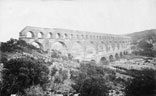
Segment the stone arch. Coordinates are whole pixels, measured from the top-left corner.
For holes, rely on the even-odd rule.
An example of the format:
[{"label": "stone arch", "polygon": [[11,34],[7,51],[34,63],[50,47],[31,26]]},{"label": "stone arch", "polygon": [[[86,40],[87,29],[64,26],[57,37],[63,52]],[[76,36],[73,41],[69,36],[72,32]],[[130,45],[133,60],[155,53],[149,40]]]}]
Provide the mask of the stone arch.
[{"label": "stone arch", "polygon": [[64,39],[68,38],[68,34],[67,36],[66,32],[63,36]]},{"label": "stone arch", "polygon": [[109,64],[108,63],[107,59],[105,57],[101,57],[100,62],[100,64],[105,65]]},{"label": "stone arch", "polygon": [[78,35],[76,35],[77,39],[79,39],[81,37]]},{"label": "stone arch", "polygon": [[64,55],[67,55],[68,51],[67,45],[63,42],[61,41],[57,41],[59,42],[56,42],[52,44],[50,49],[52,50],[56,50],[60,52]]},{"label": "stone arch", "polygon": [[73,39],[74,35],[72,34],[70,34],[70,38]]},{"label": "stone arch", "polygon": [[91,40],[92,39],[92,35],[90,35]]},{"label": "stone arch", "polygon": [[96,46],[95,46],[93,41],[92,41],[88,42],[88,43],[85,47],[85,52],[86,58],[95,58],[96,53],[97,49],[96,51]]},{"label": "stone arch", "polygon": [[43,34],[44,33],[40,32],[37,34],[38,38],[43,38]]},{"label": "stone arch", "polygon": [[74,42],[70,48],[70,54],[72,54],[75,59],[80,59],[84,58],[84,49],[81,43],[79,42],[75,42],[75,44]]},{"label": "stone arch", "polygon": [[116,60],[119,60],[119,56],[117,52],[115,55]]},{"label": "stone arch", "polygon": [[86,35],[86,39],[88,39],[88,35]]},{"label": "stone arch", "polygon": [[59,38],[61,38],[61,34],[59,33],[57,33],[56,36],[57,40]]},{"label": "stone arch", "polygon": [[33,38],[34,36],[33,32],[31,31],[30,31],[26,33],[26,37],[29,38]]},{"label": "stone arch", "polygon": [[84,39],[84,35],[81,35],[81,38]]},{"label": "stone arch", "polygon": [[122,58],[123,57],[123,53],[121,51],[120,53],[120,57]]},{"label": "stone arch", "polygon": [[43,49],[43,45],[41,43],[34,41],[30,43],[37,48],[42,49]]},{"label": "stone arch", "polygon": [[47,38],[53,38],[53,35],[50,31],[47,35]]},{"label": "stone arch", "polygon": [[112,62],[114,61],[113,55],[110,55],[109,57],[109,61]]}]

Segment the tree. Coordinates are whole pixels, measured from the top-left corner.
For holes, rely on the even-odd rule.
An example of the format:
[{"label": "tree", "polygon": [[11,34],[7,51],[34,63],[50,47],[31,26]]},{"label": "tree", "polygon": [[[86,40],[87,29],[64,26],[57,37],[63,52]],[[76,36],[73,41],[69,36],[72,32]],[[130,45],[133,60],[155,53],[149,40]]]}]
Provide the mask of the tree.
[{"label": "tree", "polygon": [[108,90],[109,92],[110,85],[109,87],[109,82],[113,80],[114,78],[115,80],[115,73],[109,69],[101,67],[102,66],[96,66],[96,64],[82,64],[80,67],[80,71],[77,76],[73,76],[71,73],[71,76],[74,77],[70,79],[74,79],[75,84],[73,85],[72,86],[74,90],[76,90],[77,93],[80,93],[81,96],[107,96]]},{"label": "tree", "polygon": [[22,58],[12,59],[4,63],[4,70],[2,71],[3,77],[2,75],[3,81],[3,88],[2,88],[0,96],[10,96],[10,94],[14,94],[18,92],[20,92],[24,94],[24,89],[28,88],[33,85],[38,85],[44,86],[44,84],[48,83],[48,77],[49,71],[45,64],[44,66],[44,61],[42,60],[36,60],[32,58],[28,57],[24,57],[26,58]]},{"label": "tree", "polygon": [[2,42],[0,47],[0,51],[3,52],[21,52],[26,51],[27,52],[31,52],[31,50],[35,50],[41,53],[43,50],[40,49],[35,47],[35,46],[32,45],[25,42],[24,40],[10,39],[10,40],[6,42]]},{"label": "tree", "polygon": [[[126,87],[125,90],[126,96],[141,96],[153,94],[156,89],[156,80],[155,75],[156,77],[156,71],[151,69],[145,69],[143,70],[134,72],[136,73],[132,75],[135,77],[132,79],[133,80],[128,82]],[[133,72],[135,71],[134,69]]]},{"label": "tree", "polygon": [[139,42],[138,46],[141,50],[140,49],[139,54],[145,56],[154,57],[156,54],[154,53],[156,53],[153,49],[153,44],[145,40],[143,40]]}]

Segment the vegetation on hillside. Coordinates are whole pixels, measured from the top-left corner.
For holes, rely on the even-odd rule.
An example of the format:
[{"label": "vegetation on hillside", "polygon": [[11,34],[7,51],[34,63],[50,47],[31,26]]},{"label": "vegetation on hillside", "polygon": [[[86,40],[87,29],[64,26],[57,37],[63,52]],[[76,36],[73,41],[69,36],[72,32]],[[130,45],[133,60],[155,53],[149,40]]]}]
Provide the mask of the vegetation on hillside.
[{"label": "vegetation on hillside", "polygon": [[128,37],[129,35],[132,39],[132,48],[133,52],[135,55],[139,55],[151,57],[155,57],[156,55],[156,30],[152,29],[154,30],[146,30],[141,32],[131,33],[133,34],[128,34]]},{"label": "vegetation on hillside", "polygon": [[[20,96],[52,96],[55,94],[62,94],[65,96],[77,93],[81,96],[137,96],[141,96],[144,94],[153,94],[156,89],[156,80],[155,75],[156,77],[156,72],[154,68],[152,69],[142,69],[138,70],[130,69],[120,66],[119,67],[115,66],[106,66],[98,65],[94,62],[81,62],[79,63],[74,60],[71,55],[67,56],[64,56],[59,52],[55,50],[52,51],[51,55],[47,55],[47,52],[44,51],[26,43],[25,41],[12,39],[10,41],[4,42],[0,45],[2,56],[1,61],[3,65],[2,74],[0,85],[0,96],[10,96],[10,94],[17,94]],[[149,44],[151,43],[146,44],[145,42],[139,42],[142,43],[138,46],[145,49],[140,49],[145,51],[149,49],[154,47]],[[127,76],[129,79],[122,78]]]},{"label": "vegetation on hillside", "polygon": [[127,84],[125,90],[126,96],[147,96],[151,94],[155,94],[156,86],[156,70],[153,70],[145,69],[140,71],[136,70],[128,70],[130,71],[129,74],[129,75],[133,76],[133,79],[129,82]]},{"label": "vegetation on hillside", "polygon": [[40,84],[44,89],[44,84],[48,83],[48,74],[49,72],[47,67],[45,66],[43,61],[41,60],[35,60],[32,58],[27,57],[25,58],[12,59],[3,63],[4,65],[4,70],[2,71],[3,77],[2,75],[3,80],[2,81],[2,85],[3,87],[1,89],[1,96],[10,96],[10,94],[14,94],[18,92],[25,94],[24,93],[24,89],[28,88],[33,85],[37,85]]}]

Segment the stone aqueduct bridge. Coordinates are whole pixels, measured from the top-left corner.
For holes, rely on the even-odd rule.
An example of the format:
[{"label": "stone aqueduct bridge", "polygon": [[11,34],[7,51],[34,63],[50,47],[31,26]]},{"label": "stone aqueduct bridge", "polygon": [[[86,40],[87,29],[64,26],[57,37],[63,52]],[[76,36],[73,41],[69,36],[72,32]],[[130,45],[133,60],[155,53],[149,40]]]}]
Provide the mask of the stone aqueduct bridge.
[{"label": "stone aqueduct bridge", "polygon": [[130,44],[131,40],[129,37],[117,35],[106,34],[100,33],[96,33],[72,30],[62,29],[53,28],[53,29],[48,28],[44,28],[27,26],[20,32],[20,39],[24,40],[28,43],[32,44],[43,49],[43,50],[48,51],[50,52],[52,49],[61,51],[64,55],[71,54],[75,59],[84,60],[94,60],[98,62],[100,61],[102,62],[106,60],[111,61],[118,59],[124,55],[130,52]]}]

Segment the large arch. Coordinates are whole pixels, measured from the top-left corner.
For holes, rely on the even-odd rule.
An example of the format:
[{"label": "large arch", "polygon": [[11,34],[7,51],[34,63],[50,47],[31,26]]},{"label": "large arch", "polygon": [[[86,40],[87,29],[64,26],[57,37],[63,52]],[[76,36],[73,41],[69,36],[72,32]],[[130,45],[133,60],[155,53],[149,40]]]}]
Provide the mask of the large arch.
[{"label": "large arch", "polygon": [[56,50],[62,53],[62,54],[67,55],[68,51],[67,45],[63,42],[61,41],[57,41],[59,42],[56,42],[52,44],[50,49],[52,50]]},{"label": "large arch", "polygon": [[110,55],[109,57],[109,61],[112,62],[114,61],[113,55]]},{"label": "large arch", "polygon": [[105,57],[101,57],[100,62],[100,64],[105,65],[109,64],[108,63],[108,61]]},{"label": "large arch", "polygon": [[43,49],[43,45],[41,43],[34,41],[30,43],[37,48],[42,49]]},{"label": "large arch", "polygon": [[86,46],[85,49],[85,57],[88,58],[95,58],[96,52],[97,54],[96,45],[95,47],[94,42],[90,41],[92,42],[88,42],[90,43],[84,46]]},{"label": "large arch", "polygon": [[74,42],[70,48],[70,54],[72,54],[75,59],[80,59],[84,58],[84,49],[82,45],[81,46],[81,42],[75,42],[75,44]]}]

